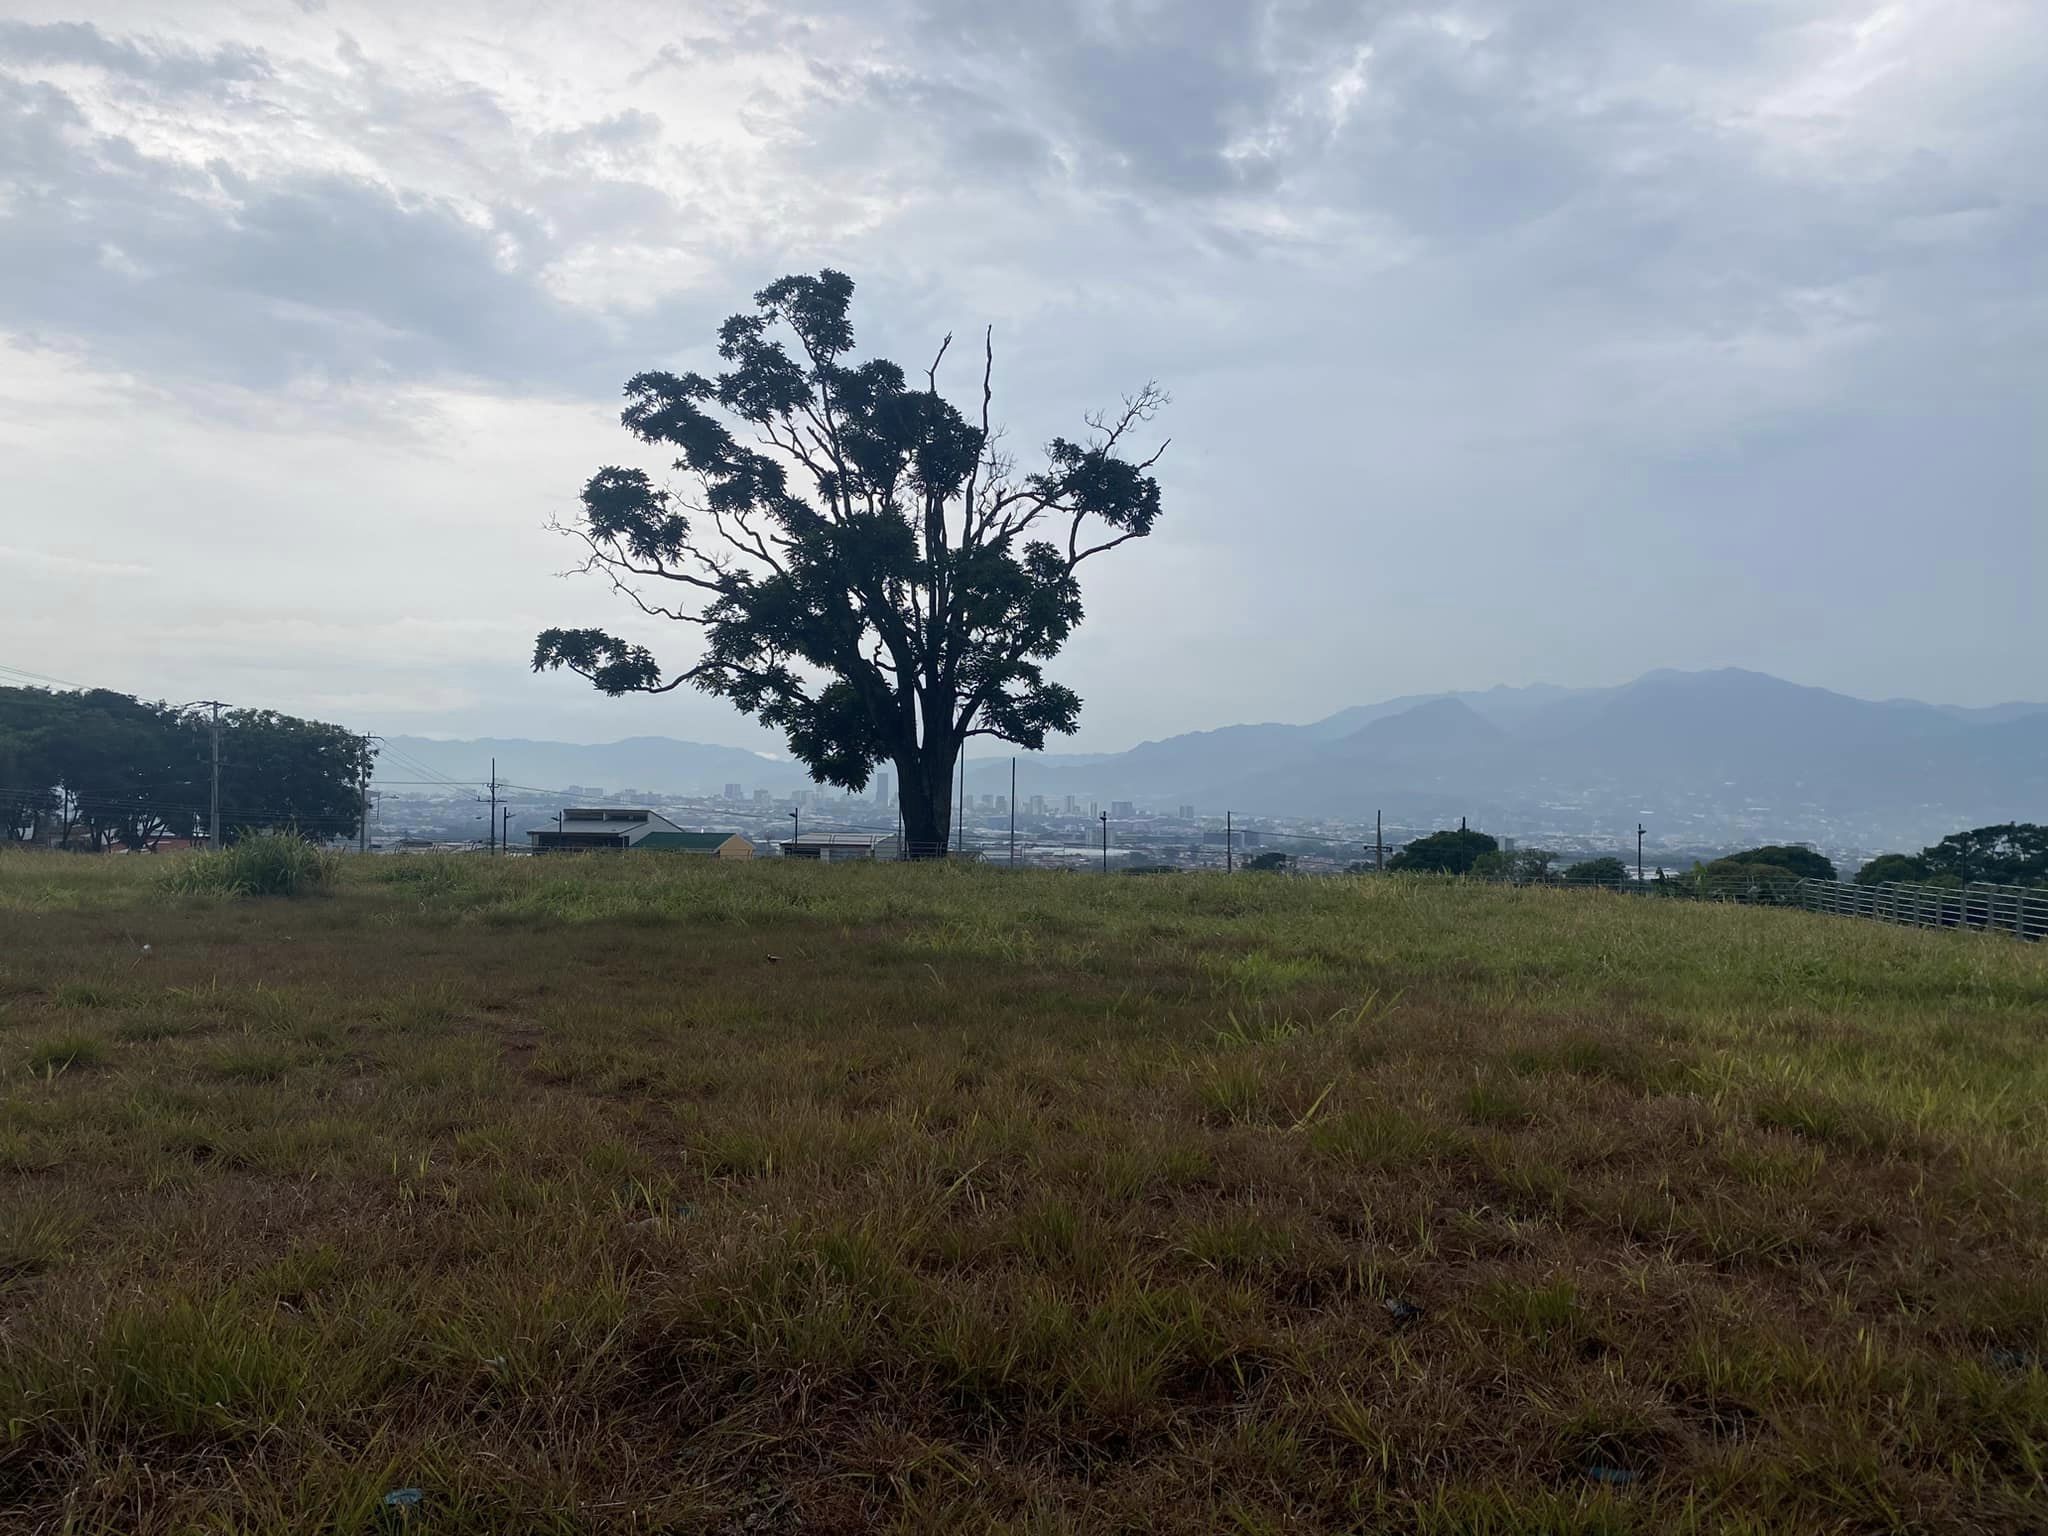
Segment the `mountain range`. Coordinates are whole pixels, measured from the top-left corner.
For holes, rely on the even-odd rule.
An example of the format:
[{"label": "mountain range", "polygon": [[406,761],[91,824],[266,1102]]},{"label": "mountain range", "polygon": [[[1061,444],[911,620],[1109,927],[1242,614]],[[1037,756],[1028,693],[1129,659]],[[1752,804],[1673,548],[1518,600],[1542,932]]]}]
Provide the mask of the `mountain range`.
[{"label": "mountain range", "polygon": [[[1379,811],[1412,825],[1465,815],[1490,826],[1586,830],[1642,815],[1661,815],[1667,831],[1690,822],[1708,841],[1730,829],[1752,828],[1784,837],[1881,847],[1930,840],[1966,824],[2048,818],[2048,704],[2018,703],[1975,709],[1905,700],[1867,701],[1737,668],[1695,673],[1658,671],[1613,688],[1528,687],[1407,697],[1351,708],[1308,725],[1248,725],[1148,742],[1111,757],[1072,766],[1046,754],[1030,767],[1031,793],[1240,808],[1266,815],[1368,821]],[[1008,781],[1006,763],[968,771],[970,787],[996,789]]]},{"label": "mountain range", "polygon": [[[1700,672],[1657,671],[1613,688],[1534,686],[1410,696],[1351,706],[1309,724],[1241,724],[1149,741],[1117,754],[1020,754],[1018,794],[1091,804],[1126,800],[1156,808],[1369,822],[1377,811],[1410,826],[1470,816],[1477,825],[1572,832],[1655,815],[1666,834],[1691,826],[1706,840],[1749,833],[1864,847],[1917,846],[1967,824],[2048,818],[2048,703],[1966,708],[1901,699],[1867,701],[1741,669]],[[469,782],[496,756],[503,776],[525,784],[715,793],[728,782],[785,793],[808,784],[801,768],[737,749],[648,737],[591,747],[552,742],[449,742],[393,737],[397,754]],[[969,760],[966,779],[973,794],[1009,792],[1008,753]],[[379,780],[412,778],[387,751]]]}]

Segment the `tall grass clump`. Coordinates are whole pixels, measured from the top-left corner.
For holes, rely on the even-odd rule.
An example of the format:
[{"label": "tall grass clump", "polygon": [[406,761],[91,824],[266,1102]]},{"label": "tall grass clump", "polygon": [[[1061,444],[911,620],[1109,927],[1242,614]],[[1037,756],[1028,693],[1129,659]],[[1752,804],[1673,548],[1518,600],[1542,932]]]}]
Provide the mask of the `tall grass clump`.
[{"label": "tall grass clump", "polygon": [[163,876],[164,888],[179,895],[292,896],[307,894],[333,881],[338,860],[289,831],[264,831],[246,835],[229,847],[192,856],[173,865]]}]

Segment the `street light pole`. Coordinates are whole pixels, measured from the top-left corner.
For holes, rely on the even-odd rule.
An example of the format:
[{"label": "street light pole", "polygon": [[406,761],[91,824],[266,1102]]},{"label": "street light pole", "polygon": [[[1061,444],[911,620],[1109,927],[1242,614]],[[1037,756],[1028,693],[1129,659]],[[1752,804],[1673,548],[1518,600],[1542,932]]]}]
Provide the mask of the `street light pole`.
[{"label": "street light pole", "polygon": [[800,842],[800,808],[793,808],[789,814],[793,824],[792,842],[791,849],[792,854],[797,852],[796,844]]},{"label": "street light pole", "polygon": [[1643,881],[1644,873],[1643,843],[1646,830],[1640,821],[1637,830],[1637,850],[1636,869],[1639,888]]},{"label": "street light pole", "polygon": [[1108,871],[1108,845],[1107,826],[1109,818],[1108,813],[1106,811],[1099,813],[1102,826],[1102,868],[1106,875]]}]

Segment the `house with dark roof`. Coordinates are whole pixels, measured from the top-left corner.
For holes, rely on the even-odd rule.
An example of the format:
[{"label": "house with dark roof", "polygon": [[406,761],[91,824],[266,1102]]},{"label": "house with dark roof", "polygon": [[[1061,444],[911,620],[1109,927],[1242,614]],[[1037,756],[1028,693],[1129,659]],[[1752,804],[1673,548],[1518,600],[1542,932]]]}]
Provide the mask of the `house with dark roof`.
[{"label": "house with dark roof", "polygon": [[588,808],[568,808],[559,813],[557,828],[528,831],[532,853],[617,850],[642,850],[686,853],[727,860],[751,859],[756,852],[753,843],[735,832],[687,831],[654,810],[611,806]]}]

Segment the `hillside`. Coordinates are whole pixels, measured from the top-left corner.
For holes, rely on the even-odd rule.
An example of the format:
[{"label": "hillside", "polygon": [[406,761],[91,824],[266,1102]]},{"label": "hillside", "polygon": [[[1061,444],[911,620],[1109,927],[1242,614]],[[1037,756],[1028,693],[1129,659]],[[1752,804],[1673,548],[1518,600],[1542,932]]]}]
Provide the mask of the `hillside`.
[{"label": "hillside", "polygon": [[[1559,814],[1559,803],[1580,805],[1586,817],[1628,822],[1651,807],[1703,817],[1746,815],[1757,807],[1781,819],[1783,836],[1804,836],[1846,822],[1870,839],[1912,846],[1959,826],[2048,814],[2048,705],[1961,711],[1909,701],[1871,702],[1733,669],[1703,673],[1657,672],[1617,688],[1505,690],[1394,701],[1401,708],[1348,710],[1315,725],[1250,727],[1223,752],[1209,746],[1223,731],[1172,738],[1077,769],[1034,769],[1022,783],[1090,796],[1285,815],[1369,818],[1375,809],[1448,817],[1485,807],[1503,815]],[[1163,761],[1174,765],[1168,782],[1153,771]]]}]

